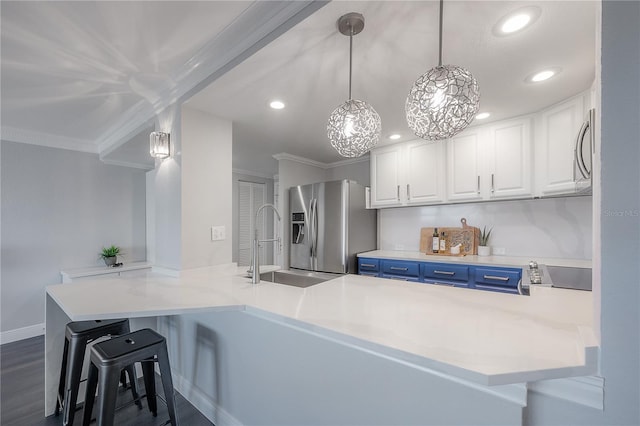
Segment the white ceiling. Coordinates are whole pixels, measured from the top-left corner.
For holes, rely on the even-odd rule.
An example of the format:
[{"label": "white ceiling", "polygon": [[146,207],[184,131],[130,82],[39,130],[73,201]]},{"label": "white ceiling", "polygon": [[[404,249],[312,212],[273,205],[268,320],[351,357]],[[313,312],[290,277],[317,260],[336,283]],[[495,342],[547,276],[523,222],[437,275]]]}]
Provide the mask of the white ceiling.
[{"label": "white ceiling", "polygon": [[[412,139],[404,118],[404,100],[414,80],[437,63],[438,1],[331,2],[271,42],[284,29],[308,15],[322,4],[305,5],[301,2],[2,2],[2,139],[32,142],[45,134],[69,148],[101,153],[124,162],[148,161],[145,156],[149,121],[157,109],[181,97],[185,99],[209,82],[213,82],[188,100],[188,105],[234,121],[234,168],[270,175],[277,173],[277,164],[271,155],[283,152],[330,164],[341,159],[326,140],[326,121],[332,110],[347,99],[349,39],[336,31],[336,20],[344,13],[355,11],[365,15],[365,30],[354,38],[353,97],[369,102],[382,117],[383,138],[396,131],[406,140]],[[595,37],[597,1],[545,1],[523,2],[477,1],[445,1],[443,62],[468,68],[478,80],[481,93],[481,111],[490,111],[494,120],[533,112],[591,87],[595,76]],[[505,37],[494,36],[491,29],[505,14],[530,4],[538,6],[542,12],[538,20],[523,32]],[[549,65],[563,69],[557,77],[537,85],[524,83],[526,75]],[[288,105],[283,111],[270,110],[267,103],[277,97]],[[145,145],[144,149],[121,145],[140,132],[135,145]],[[249,57],[258,42],[267,45]],[[230,61],[240,64],[224,74]],[[206,67],[195,68],[194,59]]]}]

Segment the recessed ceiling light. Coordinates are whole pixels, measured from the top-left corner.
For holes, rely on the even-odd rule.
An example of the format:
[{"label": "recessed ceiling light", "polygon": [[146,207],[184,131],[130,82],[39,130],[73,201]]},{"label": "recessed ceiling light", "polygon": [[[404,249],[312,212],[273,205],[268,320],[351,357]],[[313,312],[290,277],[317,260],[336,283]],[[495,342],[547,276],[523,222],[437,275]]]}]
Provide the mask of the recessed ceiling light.
[{"label": "recessed ceiling light", "polygon": [[285,106],[286,105],[282,102],[277,100],[270,102],[270,107],[273,109],[283,109]]},{"label": "recessed ceiling light", "polygon": [[479,120],[485,119],[489,117],[490,115],[490,113],[488,112],[485,112],[477,114],[475,118]]},{"label": "recessed ceiling light", "polygon": [[562,70],[559,68],[549,68],[544,70],[536,72],[528,76],[525,80],[525,82],[532,83],[537,83],[545,81],[553,77],[558,74]]},{"label": "recessed ceiling light", "polygon": [[387,137],[391,140],[396,140],[401,138],[401,135],[399,134],[392,134]]},{"label": "recessed ceiling light", "polygon": [[538,19],[541,14],[541,9],[536,6],[530,6],[518,9],[502,17],[493,27],[493,34],[497,36],[507,36],[518,32],[533,24]]},{"label": "recessed ceiling light", "polygon": [[518,14],[514,16],[509,17],[502,25],[500,29],[504,33],[512,33],[522,29],[530,22],[531,18],[528,14]]}]

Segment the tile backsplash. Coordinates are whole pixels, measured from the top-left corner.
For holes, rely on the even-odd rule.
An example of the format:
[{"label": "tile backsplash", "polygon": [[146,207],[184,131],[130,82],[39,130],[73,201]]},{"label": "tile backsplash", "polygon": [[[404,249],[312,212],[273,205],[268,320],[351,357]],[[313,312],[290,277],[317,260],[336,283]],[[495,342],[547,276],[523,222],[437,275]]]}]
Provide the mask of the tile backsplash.
[{"label": "tile backsplash", "polygon": [[384,209],[379,209],[379,248],[383,250],[400,250],[419,251],[420,227],[461,227],[460,218],[465,217],[469,226],[493,228],[489,245],[494,248],[503,249],[506,256],[529,256],[586,259],[592,259],[592,196],[521,200],[462,204]]}]

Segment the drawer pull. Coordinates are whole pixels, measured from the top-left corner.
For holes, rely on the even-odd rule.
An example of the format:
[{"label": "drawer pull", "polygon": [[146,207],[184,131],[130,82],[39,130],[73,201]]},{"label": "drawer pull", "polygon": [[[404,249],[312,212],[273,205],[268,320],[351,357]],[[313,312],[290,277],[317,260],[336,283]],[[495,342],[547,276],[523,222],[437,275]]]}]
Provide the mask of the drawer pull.
[{"label": "drawer pull", "polygon": [[390,267],[390,270],[404,271],[408,271],[408,268],[404,267],[392,267],[394,266]]},{"label": "drawer pull", "polygon": [[445,286],[454,287],[455,285],[456,284],[448,283],[442,283],[438,282],[434,282],[432,283],[436,285]]},{"label": "drawer pull", "polygon": [[508,277],[496,276],[488,275],[484,275],[483,278],[485,279],[492,280],[505,281],[503,282],[509,281],[509,279]]},{"label": "drawer pull", "polygon": [[437,274],[447,275],[451,276],[455,275],[455,272],[450,271],[446,271],[434,270],[433,272]]},{"label": "drawer pull", "polygon": [[377,266],[373,264],[369,264],[361,263],[361,267],[366,267],[373,268]]}]

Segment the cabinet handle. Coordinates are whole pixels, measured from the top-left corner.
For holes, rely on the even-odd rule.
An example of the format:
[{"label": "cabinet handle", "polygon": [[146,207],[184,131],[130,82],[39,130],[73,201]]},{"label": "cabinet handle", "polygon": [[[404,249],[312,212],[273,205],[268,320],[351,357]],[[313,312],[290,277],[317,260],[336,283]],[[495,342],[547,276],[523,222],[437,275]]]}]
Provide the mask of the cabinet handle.
[{"label": "cabinet handle", "polygon": [[486,279],[501,281],[505,281],[503,282],[509,281],[509,279],[508,277],[496,276],[488,275],[484,275],[483,278]]},{"label": "cabinet handle", "polygon": [[407,271],[408,271],[408,268],[404,267],[405,268],[397,267],[392,267],[394,266],[390,267],[390,270]]},{"label": "cabinet handle", "polygon": [[411,199],[410,192],[410,184],[407,184],[407,199],[409,200]]},{"label": "cabinet handle", "polygon": [[439,274],[452,276],[455,275],[455,272],[450,271],[446,271],[434,270],[434,273]]},{"label": "cabinet handle", "polygon": [[361,267],[368,267],[372,268],[376,266],[373,264],[369,264],[361,263]]},{"label": "cabinet handle", "polygon": [[431,283],[433,284],[443,286],[447,286],[454,287],[455,285],[456,284],[449,283],[445,283],[435,282]]},{"label": "cabinet handle", "polygon": [[492,172],[491,177],[491,193],[494,193],[495,192],[494,181],[494,175]]},{"label": "cabinet handle", "polygon": [[397,200],[400,201],[400,185],[397,185]]},{"label": "cabinet handle", "polygon": [[477,194],[480,195],[480,177],[478,174],[477,179]]}]

